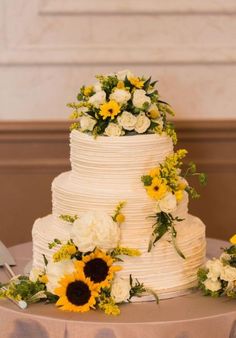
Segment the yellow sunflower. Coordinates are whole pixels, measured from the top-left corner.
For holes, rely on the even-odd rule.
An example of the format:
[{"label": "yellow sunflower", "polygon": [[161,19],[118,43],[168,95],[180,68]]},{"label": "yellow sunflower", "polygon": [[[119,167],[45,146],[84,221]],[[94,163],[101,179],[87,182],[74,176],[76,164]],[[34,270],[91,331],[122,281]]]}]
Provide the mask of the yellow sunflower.
[{"label": "yellow sunflower", "polygon": [[230,238],[230,240],[231,244],[236,245],[236,234],[234,235]]},{"label": "yellow sunflower", "polygon": [[94,308],[96,302],[96,298],[98,295],[98,287],[88,278],[86,278],[82,272],[77,272],[72,274],[64,276],[59,282],[61,286],[55,289],[55,293],[59,298],[56,304],[61,310],[77,312],[86,312],[90,310],[90,308]]},{"label": "yellow sunflower", "polygon": [[162,198],[165,194],[167,192],[167,188],[166,184],[162,180],[157,177],[154,177],[151,185],[146,187],[147,193],[149,196],[150,197],[156,200],[158,200]]},{"label": "yellow sunflower", "polygon": [[120,112],[120,107],[116,101],[112,100],[108,101],[110,102],[104,103],[100,108],[100,110],[99,114],[103,117],[104,121],[107,117],[110,117],[112,121]]},{"label": "yellow sunflower", "polygon": [[76,261],[75,264],[77,271],[82,271],[86,277],[90,279],[94,284],[100,288],[109,286],[110,283],[114,276],[114,273],[122,269],[120,266],[113,266],[114,260],[113,258],[97,248],[94,252],[88,255],[85,255],[81,261]]}]

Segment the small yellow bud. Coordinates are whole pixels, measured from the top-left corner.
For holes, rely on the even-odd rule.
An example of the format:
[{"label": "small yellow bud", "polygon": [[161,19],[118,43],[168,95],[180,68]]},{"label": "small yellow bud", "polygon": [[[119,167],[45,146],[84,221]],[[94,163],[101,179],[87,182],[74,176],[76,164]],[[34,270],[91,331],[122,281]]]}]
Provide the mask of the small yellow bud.
[{"label": "small yellow bud", "polygon": [[124,82],[122,81],[118,81],[117,86],[118,89],[124,89],[125,87]]},{"label": "small yellow bud", "polygon": [[155,119],[160,116],[159,111],[156,109],[152,109],[154,110],[150,110],[147,115],[152,119]]},{"label": "small yellow bud", "polygon": [[234,235],[230,238],[230,240],[231,244],[236,245],[236,234]]},{"label": "small yellow bud", "polygon": [[84,90],[84,95],[86,96],[90,96],[92,94],[93,90],[93,86],[87,86],[89,87],[85,87]]},{"label": "small yellow bud", "polygon": [[39,276],[39,281],[42,283],[47,284],[48,282],[48,278],[46,274],[42,275],[40,278]]},{"label": "small yellow bud", "polygon": [[182,200],[183,198],[183,191],[181,190],[179,190],[175,192],[175,196],[178,202]]},{"label": "small yellow bud", "polygon": [[125,220],[125,216],[123,214],[119,213],[116,217],[116,219],[115,219],[117,223],[123,223]]}]

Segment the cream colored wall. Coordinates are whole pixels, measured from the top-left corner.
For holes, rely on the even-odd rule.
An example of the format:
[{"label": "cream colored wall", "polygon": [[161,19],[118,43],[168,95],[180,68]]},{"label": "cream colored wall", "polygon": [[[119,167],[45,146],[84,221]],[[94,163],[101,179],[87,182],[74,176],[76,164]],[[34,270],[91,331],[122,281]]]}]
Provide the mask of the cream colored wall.
[{"label": "cream colored wall", "polygon": [[168,100],[176,110],[178,119],[236,119],[236,41],[235,37],[236,27],[236,0],[206,0],[202,1],[190,0],[96,0],[0,0],[0,120],[11,120],[66,119],[68,114],[66,103],[74,99],[79,87],[84,83],[93,81],[93,74],[129,68],[139,74],[151,74],[160,81],[159,88],[163,98]]}]

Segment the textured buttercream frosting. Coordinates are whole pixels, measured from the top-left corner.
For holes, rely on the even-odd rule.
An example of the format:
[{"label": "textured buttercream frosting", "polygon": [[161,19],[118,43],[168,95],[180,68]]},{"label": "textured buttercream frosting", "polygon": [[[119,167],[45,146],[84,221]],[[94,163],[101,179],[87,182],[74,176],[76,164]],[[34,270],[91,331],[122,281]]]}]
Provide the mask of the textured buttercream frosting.
[{"label": "textured buttercream frosting", "polygon": [[195,284],[197,277],[196,273],[199,267],[203,264],[205,256],[205,227],[199,219],[188,214],[188,196],[186,192],[183,199],[179,204],[175,215],[185,220],[176,224],[177,236],[177,242],[181,251],[187,256],[185,260],[178,256],[172,245],[168,242],[168,235],[164,236],[149,253],[147,252],[148,244],[152,231],[153,219],[147,217],[154,214],[155,201],[148,197],[141,181],[141,176],[147,173],[152,168],[163,162],[167,156],[173,152],[173,145],[171,139],[166,134],[160,135],[152,134],[116,137],[98,136],[95,140],[92,136],[76,131],[71,132],[71,159],[72,171],[60,174],[52,183],[52,191],[53,215],[37,220],[33,228],[33,242],[34,266],[39,268],[43,266],[42,253],[51,258],[53,251],[48,249],[48,243],[55,238],[66,240],[70,237],[71,225],[58,219],[61,214],[78,215],[85,211],[92,210],[101,210],[112,214],[118,202],[126,200],[126,205],[123,211],[126,217],[125,221],[121,226],[121,245],[140,249],[143,254],[139,257],[125,257],[123,265],[123,270],[119,273],[127,276],[131,274],[142,282],[162,295],[177,291],[185,290]]}]

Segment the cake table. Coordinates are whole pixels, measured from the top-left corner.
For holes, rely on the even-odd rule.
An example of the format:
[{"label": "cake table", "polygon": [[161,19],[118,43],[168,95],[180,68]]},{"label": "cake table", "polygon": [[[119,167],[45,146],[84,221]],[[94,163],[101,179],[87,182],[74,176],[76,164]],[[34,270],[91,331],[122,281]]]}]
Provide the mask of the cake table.
[{"label": "cake table", "polygon": [[[236,300],[224,298],[215,299],[202,296],[200,292],[196,291],[188,295],[172,299],[163,300],[157,305],[153,302],[138,303],[126,305],[122,305],[120,316],[115,317],[106,315],[100,311],[91,311],[85,314],[69,313],[58,310],[54,305],[35,304],[24,310],[18,309],[14,304],[7,300],[0,300],[0,338],[122,338],[126,337],[131,338],[137,337],[144,338],[230,338],[236,338]],[[26,243],[9,248],[15,258],[18,265],[13,269],[17,273],[21,273],[31,257],[32,243]],[[207,253],[208,257],[218,256],[221,247],[226,247],[228,243],[218,240],[212,239],[208,239],[208,246]],[[0,279],[2,282],[6,280],[6,274],[1,269],[0,274]]]}]

